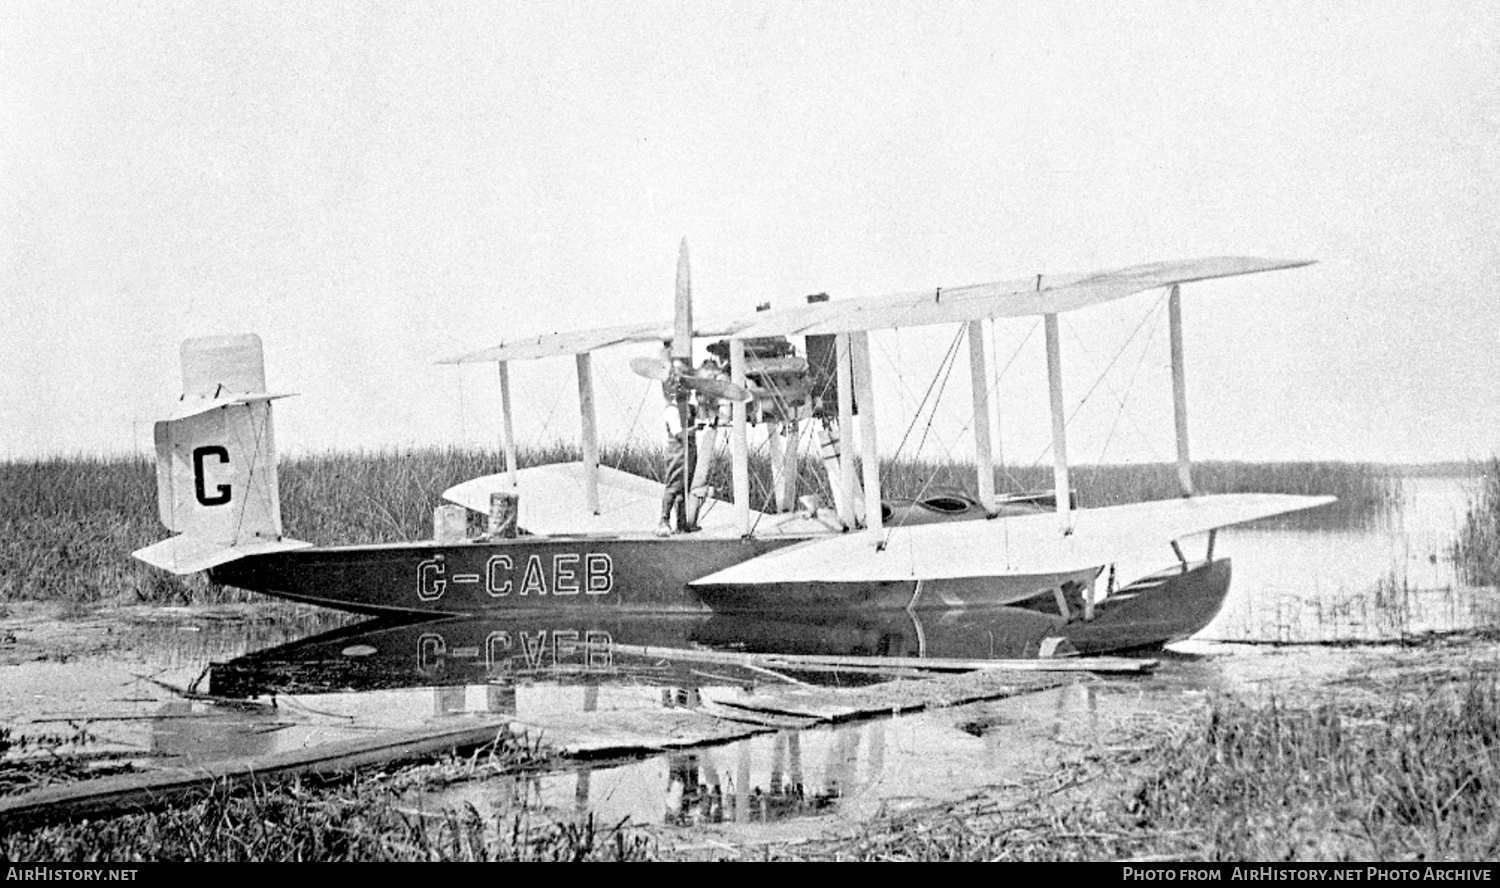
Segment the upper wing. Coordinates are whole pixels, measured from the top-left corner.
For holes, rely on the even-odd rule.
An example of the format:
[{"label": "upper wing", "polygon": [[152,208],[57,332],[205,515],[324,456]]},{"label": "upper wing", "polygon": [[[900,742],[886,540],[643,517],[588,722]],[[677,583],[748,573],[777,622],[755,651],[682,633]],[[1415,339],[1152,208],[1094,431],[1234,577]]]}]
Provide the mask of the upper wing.
[{"label": "upper wing", "polygon": [[[694,336],[743,338],[834,333],[957,322],[987,318],[1050,314],[1075,310],[1162,286],[1311,265],[1313,260],[1285,260],[1238,257],[1217,257],[1204,259],[1153,263],[1097,273],[1034,276],[1006,281],[832,301],[761,312],[731,320],[694,324]],[[669,320],[582,330],[550,333],[511,339],[487,349],[439,361],[451,364],[534,359],[578,354],[630,343],[663,343],[672,339],[673,325]]]},{"label": "upper wing", "polygon": [[1154,263],[1089,274],[1044,275],[999,282],[825,302],[760,313],[747,318],[732,336],[739,338],[836,333],[1065,312],[1125,297],[1148,289],[1203,280],[1311,265],[1314,260],[1285,260],[1238,257],[1217,257],[1203,259]]},{"label": "upper wing", "polygon": [[[654,343],[659,345],[670,340],[673,334],[673,325],[669,320],[576,331],[557,332],[507,340],[491,348],[439,361],[445,364],[522,360],[579,354],[613,346],[635,343]],[[694,335],[700,337],[728,337],[753,319],[747,318],[738,322],[702,324],[695,327]]]}]

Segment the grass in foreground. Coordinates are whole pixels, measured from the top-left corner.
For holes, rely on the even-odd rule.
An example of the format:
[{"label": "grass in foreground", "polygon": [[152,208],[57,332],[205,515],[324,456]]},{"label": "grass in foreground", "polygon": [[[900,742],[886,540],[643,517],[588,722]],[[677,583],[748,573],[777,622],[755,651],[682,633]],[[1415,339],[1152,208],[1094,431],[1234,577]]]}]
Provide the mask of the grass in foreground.
[{"label": "grass in foreground", "polygon": [[1205,717],[1127,751],[1095,755],[1056,775],[1055,783],[1002,806],[983,796],[955,806],[876,821],[852,836],[764,850],[769,858],[888,860],[1093,860],[1160,859],[1227,861],[1320,860],[1493,860],[1500,851],[1500,825],[1492,815],[1500,804],[1500,695],[1494,674],[1473,674],[1457,679],[1448,676],[1385,696],[1360,700],[1344,695],[1301,707],[1273,700],[1259,705],[1227,697],[1214,702]]},{"label": "grass in foreground", "polygon": [[0,827],[0,859],[34,862],[217,861],[350,861],[515,860],[560,861],[645,859],[653,853],[652,843],[621,825],[601,825],[591,815],[571,822],[523,813],[507,817],[483,814],[471,806],[461,810],[421,811],[409,800],[412,792],[537,766],[543,759],[540,748],[522,736],[506,735],[490,748],[468,758],[448,757],[435,763],[389,772],[366,772],[335,779],[299,779],[273,784],[260,783],[232,791],[223,785],[206,788],[196,800],[152,812],[6,832]]}]

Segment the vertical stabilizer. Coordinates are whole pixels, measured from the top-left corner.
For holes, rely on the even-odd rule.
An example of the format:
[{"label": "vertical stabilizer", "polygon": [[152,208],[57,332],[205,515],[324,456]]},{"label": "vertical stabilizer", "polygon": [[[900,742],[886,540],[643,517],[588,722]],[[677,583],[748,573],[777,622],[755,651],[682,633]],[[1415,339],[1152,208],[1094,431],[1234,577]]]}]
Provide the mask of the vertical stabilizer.
[{"label": "vertical stabilizer", "polygon": [[238,394],[261,393],[266,392],[262,343],[256,334],[203,337],[185,340],[180,347],[184,401]]},{"label": "vertical stabilizer", "polygon": [[285,396],[266,393],[260,337],[251,334],[186,340],[181,350],[184,391],[167,418],[154,424],[157,469],[159,517],[165,526],[180,535],[133,553],[144,561],[177,573],[189,573],[254,553],[304,547],[308,544],[283,539],[280,510],[271,400]]},{"label": "vertical stabilizer", "polygon": [[276,457],[269,400],[254,400],[226,405],[180,419],[156,422],[155,433],[160,518],[167,529],[230,547],[253,540],[279,539],[282,533],[279,505]]}]

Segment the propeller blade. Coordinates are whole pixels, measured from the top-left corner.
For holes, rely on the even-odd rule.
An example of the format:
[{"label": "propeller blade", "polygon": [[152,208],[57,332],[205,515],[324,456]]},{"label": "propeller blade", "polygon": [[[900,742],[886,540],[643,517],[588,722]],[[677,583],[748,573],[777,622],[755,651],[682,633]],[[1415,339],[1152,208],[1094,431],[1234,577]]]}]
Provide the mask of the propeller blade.
[{"label": "propeller blade", "polygon": [[633,372],[642,377],[658,381],[665,381],[671,376],[671,367],[665,360],[648,356],[642,356],[630,360],[630,366]]},{"label": "propeller blade", "polygon": [[725,380],[709,377],[684,375],[679,378],[682,386],[687,389],[691,389],[718,399],[734,402],[748,402],[754,399],[748,390]]}]

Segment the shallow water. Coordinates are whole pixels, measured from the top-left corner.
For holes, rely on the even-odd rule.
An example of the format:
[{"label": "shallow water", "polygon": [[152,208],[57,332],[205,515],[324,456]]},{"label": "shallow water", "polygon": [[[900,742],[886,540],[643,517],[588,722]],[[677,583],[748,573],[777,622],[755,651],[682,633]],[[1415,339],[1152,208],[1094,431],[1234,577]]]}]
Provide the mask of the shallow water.
[{"label": "shallow water", "polygon": [[1448,553],[1464,518],[1473,482],[1460,478],[1412,478],[1401,481],[1402,507],[1373,526],[1359,530],[1273,527],[1231,528],[1221,532],[1218,549],[1233,558],[1234,580],[1223,611],[1197,638],[1229,641],[1298,643],[1399,640],[1428,633],[1443,633],[1500,626],[1500,597],[1494,587],[1467,586]]},{"label": "shallow water", "polygon": [[[1126,744],[1197,707],[1209,693],[1341,673],[1382,654],[1314,648],[1249,648],[1244,643],[1397,642],[1426,633],[1500,627],[1496,589],[1465,586],[1446,554],[1462,520],[1470,487],[1466,479],[1406,479],[1400,511],[1365,529],[1321,527],[1310,520],[1233,529],[1218,534],[1216,552],[1233,558],[1234,579],[1225,609],[1199,637],[1176,646],[1153,677],[1098,680],[991,702],[805,729],[770,731],[734,742],[619,761],[582,762],[555,773],[495,778],[411,799],[420,809],[467,803],[484,812],[528,811],[670,827],[763,829],[819,818],[854,822],[909,803],[961,798],[983,785],[1025,787],[1057,778],[1062,760],[1092,746]],[[541,722],[561,712],[662,712],[780,684],[775,677],[729,664],[663,662],[614,655],[612,644],[757,647],[785,627],[707,619],[615,621],[605,625],[454,623],[327,632],[348,619],[278,624],[181,609],[135,612],[62,627],[4,621],[5,632],[19,639],[0,672],[7,692],[0,720],[21,735],[62,735],[83,726],[96,736],[88,748],[149,761],[204,763],[284,751],[391,730],[494,714]],[[975,625],[953,616],[899,616],[801,628],[840,650],[897,653],[974,637]],[[26,654],[47,649],[47,632],[67,632],[73,655]],[[245,701],[185,699],[177,688]],[[804,681],[830,681],[834,676],[798,675]],[[1207,540],[1186,541],[1189,556]]]}]

